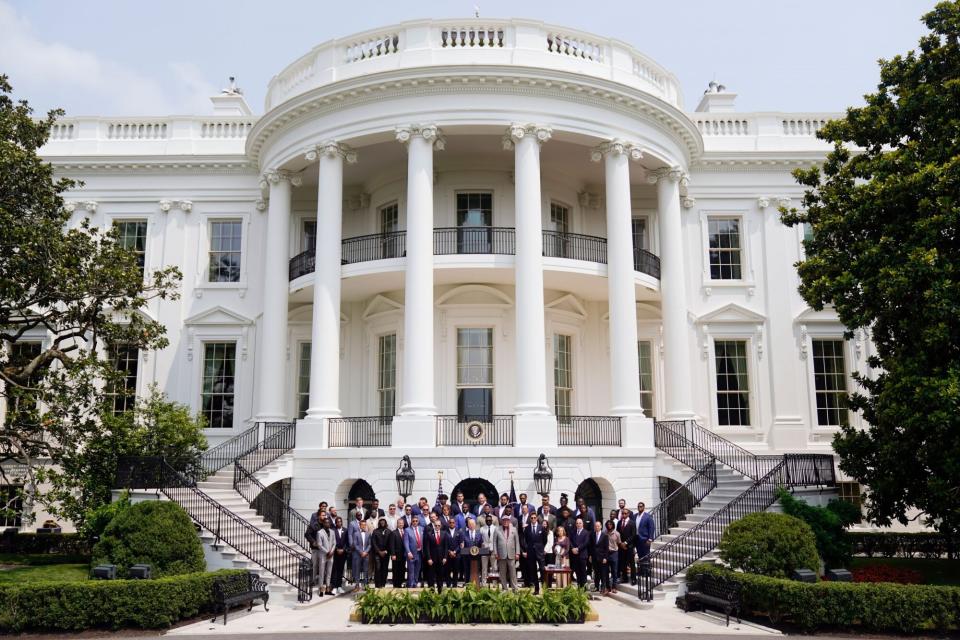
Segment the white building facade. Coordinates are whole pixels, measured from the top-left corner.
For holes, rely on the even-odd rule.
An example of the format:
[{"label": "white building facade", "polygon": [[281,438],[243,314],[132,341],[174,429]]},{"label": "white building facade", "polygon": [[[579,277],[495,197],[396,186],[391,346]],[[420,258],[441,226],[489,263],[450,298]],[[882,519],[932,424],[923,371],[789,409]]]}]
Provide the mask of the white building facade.
[{"label": "white building facade", "polygon": [[138,118],[67,118],[57,124],[43,153],[62,173],[85,183],[66,197],[76,213],[104,229],[119,224],[125,242],[142,253],[145,272],[175,264],[185,274],[179,300],[151,302],[145,313],[165,324],[171,344],[165,350],[124,354],[130,382],[141,393],[152,384],[206,416],[213,445],[260,423],[297,421],[296,446],[286,469],[292,506],[307,514],[322,498],[343,507],[362,480],[382,500],[396,497],[395,471],[401,455],[410,455],[417,475],[413,495],[435,495],[439,470],[446,489],[510,488],[534,494],[532,471],[540,452],[547,455],[554,472],[553,499],[578,491],[607,512],[617,501],[657,503],[664,478],[685,479],[654,445],[654,420],[692,420],[755,454],[831,453],[831,437],[849,416],[839,400],[853,371],[865,372],[871,345],[864,335],[846,341],[836,314],[809,310],[796,292],[804,231],[781,224],[778,207],[798,205],[803,192],[790,171],[822,161],[829,148],[813,135],[833,114],[735,112],[733,94],[712,85],[695,112],[685,112],[677,78],[625,42],[527,20],[413,21],[321,44],[283,70],[270,83],[263,116],[254,116],[236,92],[216,97],[214,116]]}]

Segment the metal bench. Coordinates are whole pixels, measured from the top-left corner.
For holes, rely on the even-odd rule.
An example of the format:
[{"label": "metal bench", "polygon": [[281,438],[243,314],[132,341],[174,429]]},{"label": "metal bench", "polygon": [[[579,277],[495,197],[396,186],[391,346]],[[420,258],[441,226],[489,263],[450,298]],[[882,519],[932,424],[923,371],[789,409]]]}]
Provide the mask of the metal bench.
[{"label": "metal bench", "polygon": [[731,614],[735,614],[738,623],[740,623],[741,595],[742,585],[735,581],[723,577],[706,574],[700,574],[695,577],[693,582],[688,585],[688,590],[686,594],[677,598],[677,606],[688,612],[700,607],[708,607],[720,610],[725,613],[727,627],[729,624]]},{"label": "metal bench", "polygon": [[214,616],[210,622],[215,622],[218,612],[222,607],[225,625],[230,607],[240,604],[249,604],[248,611],[252,610],[256,600],[262,600],[265,610],[268,611],[267,604],[269,594],[266,589],[268,584],[256,574],[249,572],[229,575],[215,580],[213,584],[214,610]]}]

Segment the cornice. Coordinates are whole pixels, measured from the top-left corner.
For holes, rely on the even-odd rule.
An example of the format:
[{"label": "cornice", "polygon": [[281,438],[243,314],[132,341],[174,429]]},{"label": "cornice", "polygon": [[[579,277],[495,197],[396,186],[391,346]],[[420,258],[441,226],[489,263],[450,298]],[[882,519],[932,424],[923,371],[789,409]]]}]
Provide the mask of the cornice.
[{"label": "cornice", "polygon": [[754,171],[782,172],[800,168],[807,168],[822,164],[825,160],[828,152],[812,151],[784,152],[766,152],[747,151],[741,152],[707,153],[693,161],[690,166],[691,171],[705,172]]},{"label": "cornice", "polygon": [[260,117],[247,137],[246,150],[251,161],[259,162],[260,153],[270,137],[310,119],[345,109],[399,97],[424,96],[458,93],[489,93],[509,95],[531,95],[600,106],[642,119],[650,126],[679,141],[691,160],[703,154],[702,136],[689,115],[654,95],[608,80],[567,72],[531,67],[485,65],[481,66],[448,65],[402,69],[378,73],[328,84],[292,98]]},{"label": "cornice", "polygon": [[47,156],[43,159],[50,162],[56,171],[89,171],[127,173],[149,172],[153,173],[172,172],[201,172],[211,174],[228,174],[257,173],[255,164],[242,155],[220,156],[169,156],[165,155],[139,156],[122,155],[117,156]]}]

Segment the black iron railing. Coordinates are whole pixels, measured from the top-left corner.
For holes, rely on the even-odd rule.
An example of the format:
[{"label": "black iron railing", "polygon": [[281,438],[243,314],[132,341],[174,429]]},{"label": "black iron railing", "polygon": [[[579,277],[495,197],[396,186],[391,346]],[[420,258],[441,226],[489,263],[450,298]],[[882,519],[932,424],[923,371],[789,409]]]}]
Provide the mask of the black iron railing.
[{"label": "black iron railing", "polygon": [[755,480],[766,473],[758,473],[763,469],[770,470],[770,463],[765,463],[765,466],[758,463],[758,456],[700,425],[692,420],[683,420],[679,421],[663,421],[657,423],[659,431],[672,431],[678,436],[693,443],[698,450],[707,452],[724,465],[739,472],[748,477]]},{"label": "black iron railing", "polygon": [[392,416],[375,416],[373,417],[356,417],[334,418],[329,419],[328,446],[332,448],[353,447],[388,447],[392,445]]},{"label": "black iron railing", "polygon": [[237,435],[204,452],[201,457],[201,465],[203,470],[207,475],[212,474],[233,463],[235,459],[248,454],[259,446],[259,423],[254,425]]},{"label": "black iron railing", "polygon": [[475,416],[463,416],[436,416],[436,440],[438,446],[514,446],[514,416],[510,415]]},{"label": "black iron railing", "polygon": [[483,254],[514,255],[516,246],[514,228],[500,227],[448,227],[448,228],[434,228],[434,255]]},{"label": "black iron railing", "polygon": [[563,258],[593,262],[603,264],[607,264],[607,240],[604,238],[586,235],[570,233],[564,233],[553,231],[543,231],[543,257]]},{"label": "black iron railing", "polygon": [[294,423],[274,422],[272,423],[264,423],[264,438],[255,449],[243,455],[238,455],[236,461],[242,461],[243,465],[252,473],[255,473],[267,465],[294,448],[296,431]]},{"label": "black iron railing", "polygon": [[622,440],[622,418],[615,416],[557,416],[558,440],[558,446],[621,446]]},{"label": "black iron railing", "polygon": [[298,512],[290,507],[286,500],[264,485],[247,469],[238,461],[234,465],[234,474],[233,485],[234,489],[247,500],[258,514],[273,527],[308,553],[310,549],[304,537],[309,521]]},{"label": "black iron railing", "polygon": [[656,421],[654,425],[654,442],[657,449],[669,455],[688,467],[696,471],[703,469],[714,457],[710,452],[700,447],[686,436],[686,432],[683,427],[685,421]]},{"label": "black iron railing", "polygon": [[311,248],[298,254],[289,260],[289,280],[291,281],[315,271],[315,249]]},{"label": "black iron railing", "polygon": [[395,231],[393,232],[373,234],[344,239],[342,242],[341,257],[342,264],[351,264],[384,259],[400,258],[406,256],[406,231]]},{"label": "black iron railing", "polygon": [[118,465],[117,486],[125,488],[157,489],[172,501],[181,506],[195,522],[215,536],[217,542],[222,541],[240,553],[296,589],[300,602],[309,601],[312,597],[312,589],[300,579],[300,568],[304,562],[309,562],[309,557],[297,549],[280,541],[254,526],[216,501],[198,488],[193,479],[185,477],[159,457],[121,458]]},{"label": "black iron railing", "polygon": [[638,272],[644,273],[658,279],[661,277],[661,266],[660,257],[646,250],[634,248],[634,270]]},{"label": "black iron railing", "polygon": [[715,459],[711,458],[702,468],[683,484],[652,508],[650,512],[656,524],[656,538],[665,534],[681,520],[693,511],[717,486],[716,463]]}]

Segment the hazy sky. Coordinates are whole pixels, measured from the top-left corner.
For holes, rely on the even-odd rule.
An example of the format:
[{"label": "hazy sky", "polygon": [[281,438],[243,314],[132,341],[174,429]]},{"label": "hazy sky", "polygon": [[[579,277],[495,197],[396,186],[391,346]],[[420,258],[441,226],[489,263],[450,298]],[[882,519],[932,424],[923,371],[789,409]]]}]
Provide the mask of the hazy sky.
[{"label": "hazy sky", "polygon": [[324,40],[406,20],[429,17],[470,17],[478,4],[481,17],[524,17],[585,30],[627,41],[674,73],[681,82],[687,107],[692,110],[709,81],[714,78],[739,94],[736,107],[741,111],[840,111],[874,88],[878,77],[876,60],[912,49],[925,30],[918,19],[936,3],[932,0],[637,0],[614,2],[606,0],[461,0],[351,1],[153,0],[0,0],[0,72],[9,75],[17,96],[27,98],[39,111],[60,105],[71,115],[117,115],[210,113],[209,96],[224,87],[228,76],[235,75],[255,113],[262,112],[266,83],[287,64]]}]

